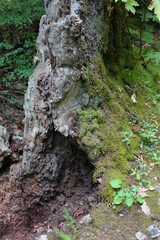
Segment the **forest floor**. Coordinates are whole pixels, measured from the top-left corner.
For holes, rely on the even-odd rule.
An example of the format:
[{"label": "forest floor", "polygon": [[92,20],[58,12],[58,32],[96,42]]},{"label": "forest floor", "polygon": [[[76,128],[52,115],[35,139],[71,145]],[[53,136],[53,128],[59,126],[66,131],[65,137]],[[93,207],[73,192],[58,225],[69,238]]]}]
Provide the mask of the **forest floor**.
[{"label": "forest floor", "polygon": [[[12,172],[16,172],[23,158],[23,142],[24,120],[24,111],[23,109],[25,88],[20,82],[16,82],[8,87],[1,85],[0,90],[0,124],[6,127],[10,134],[10,144],[12,152],[11,156],[5,160],[4,166],[0,169],[0,240],[45,240],[48,234],[48,240],[72,239],[87,240],[138,240],[153,239],[153,234],[148,233],[147,228],[152,225],[155,225],[154,232],[154,239],[160,239],[160,185],[159,160],[154,164],[148,160],[147,163],[149,167],[146,170],[142,160],[147,157],[140,152],[136,155],[139,157],[130,162],[133,169],[137,168],[142,177],[142,180],[146,180],[146,175],[151,187],[139,188],[140,193],[144,198],[143,206],[136,202],[130,207],[122,203],[114,209],[115,205],[107,201],[101,200],[98,193],[102,186],[101,175],[97,183],[90,183],[94,169],[91,169],[85,187],[80,181],[76,181],[74,173],[70,173],[70,182],[63,186],[63,190],[54,198],[44,201],[37,200],[37,204],[32,205],[32,199],[27,200],[25,196],[31,191],[40,193],[40,190],[35,183],[35,179],[31,176],[27,178],[21,183],[21,187],[17,186],[17,181],[12,180]],[[158,141],[159,141],[159,120],[160,114],[158,111],[152,120]],[[149,111],[157,105],[159,100],[155,100],[154,95],[153,98],[146,101]],[[149,83],[142,79],[141,84],[141,88],[148,91],[150,87]],[[139,123],[133,123],[132,129],[134,133],[142,127]],[[129,183],[134,182],[131,170],[128,174]],[[152,150],[157,152],[157,159],[160,158],[158,150],[160,145],[159,144]],[[124,92],[120,90],[118,93],[124,99]],[[151,125],[149,136],[152,138],[153,133]],[[142,164],[137,167],[138,160]],[[58,229],[57,235],[53,230]],[[134,29],[133,34],[138,34]],[[44,238],[37,238],[43,235]],[[157,79],[157,85],[159,84]]]}]

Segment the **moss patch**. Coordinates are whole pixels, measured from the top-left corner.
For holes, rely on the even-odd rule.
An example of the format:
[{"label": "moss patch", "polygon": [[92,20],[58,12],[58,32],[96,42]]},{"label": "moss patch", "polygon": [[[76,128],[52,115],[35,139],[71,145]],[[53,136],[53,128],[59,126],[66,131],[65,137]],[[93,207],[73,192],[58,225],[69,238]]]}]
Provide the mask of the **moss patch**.
[{"label": "moss patch", "polygon": [[[136,65],[134,69],[128,69],[120,70],[114,76],[107,70],[102,57],[100,54],[92,59],[92,61],[87,63],[87,67],[83,67],[83,77],[84,83],[83,90],[89,97],[89,104],[81,109],[76,110],[79,116],[79,123],[80,127],[79,136],[83,145],[87,147],[88,151],[88,155],[95,165],[96,169],[93,176],[96,182],[96,176],[101,176],[103,180],[103,184],[100,187],[100,196],[104,199],[111,202],[113,199],[113,191],[109,185],[109,181],[117,177],[123,180],[124,184],[129,180],[127,175],[130,168],[130,163],[140,151],[139,147],[141,140],[138,133],[135,130],[131,121],[138,122],[142,120],[148,120],[157,114],[157,100],[158,90],[157,83],[160,71],[153,63],[149,64],[145,67],[138,63]],[[136,103],[132,103],[131,96],[135,93],[136,97]],[[128,141],[123,139],[123,135],[127,133],[129,137]]]}]

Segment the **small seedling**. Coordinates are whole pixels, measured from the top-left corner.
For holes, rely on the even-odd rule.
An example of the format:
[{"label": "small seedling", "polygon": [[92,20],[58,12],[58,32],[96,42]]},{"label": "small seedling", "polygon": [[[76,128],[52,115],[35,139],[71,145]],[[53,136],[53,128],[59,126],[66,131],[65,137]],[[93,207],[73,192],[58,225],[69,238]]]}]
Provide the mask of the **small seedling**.
[{"label": "small seedling", "polygon": [[137,196],[138,191],[138,187],[135,185],[130,186],[132,187],[125,188],[121,188],[122,181],[119,179],[115,179],[110,182],[110,183],[113,188],[117,190],[116,191],[114,194],[114,204],[118,205],[122,203],[124,201],[127,206],[129,207],[133,205],[134,201],[136,201],[140,203],[141,205],[144,201],[143,198],[141,196]]},{"label": "small seedling", "polygon": [[73,236],[72,237],[67,234],[65,234],[62,232],[61,232],[56,228],[54,228],[54,233],[55,233],[57,237],[59,237],[64,240],[75,240],[77,236],[77,229],[75,225],[74,220],[70,214],[69,214],[68,210],[64,207],[63,209],[65,214],[66,220],[64,223],[67,227],[71,229],[73,233]]},{"label": "small seedling", "polygon": [[124,142],[125,143],[127,148],[129,148],[131,143],[131,138],[133,137],[133,133],[130,131],[123,131],[122,133],[121,131],[122,142]]}]

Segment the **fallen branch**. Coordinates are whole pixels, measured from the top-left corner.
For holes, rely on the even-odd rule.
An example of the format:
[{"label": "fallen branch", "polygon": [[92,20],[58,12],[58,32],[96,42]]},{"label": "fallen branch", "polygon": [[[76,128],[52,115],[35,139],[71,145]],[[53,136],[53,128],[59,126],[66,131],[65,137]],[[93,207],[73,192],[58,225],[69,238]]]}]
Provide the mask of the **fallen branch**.
[{"label": "fallen branch", "polygon": [[10,104],[18,108],[23,110],[23,107],[13,103],[11,100],[1,95],[0,96],[1,99],[6,101]]}]

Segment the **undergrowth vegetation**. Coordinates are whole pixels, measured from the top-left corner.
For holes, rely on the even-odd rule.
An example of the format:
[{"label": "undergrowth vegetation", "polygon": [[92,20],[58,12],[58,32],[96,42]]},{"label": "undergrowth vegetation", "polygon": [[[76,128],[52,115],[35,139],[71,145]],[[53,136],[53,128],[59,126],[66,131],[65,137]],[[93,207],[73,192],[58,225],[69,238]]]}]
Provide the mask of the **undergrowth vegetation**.
[{"label": "undergrowth vegetation", "polygon": [[[77,236],[77,233],[78,231],[74,222],[74,220],[70,214],[69,213],[68,211],[65,207],[63,208],[65,216],[66,219],[64,223],[66,227],[70,233],[69,234],[65,233],[64,233],[58,229],[56,228],[54,228],[54,232],[56,236],[57,237],[63,240],[76,240]],[[55,239],[52,235],[48,235],[48,240],[51,240]]]},{"label": "undergrowth vegetation", "polygon": [[44,12],[44,10],[39,0],[35,0],[33,1],[29,0],[25,1],[20,1],[14,0],[8,1],[2,0],[0,3],[0,16],[1,14],[0,23],[0,50],[1,54],[0,63],[1,75],[2,81],[6,87],[7,87],[14,83],[15,80],[20,80],[23,84],[27,84],[29,76],[33,73],[33,57],[36,52],[35,44],[38,32],[39,26],[39,22],[40,18]]}]

